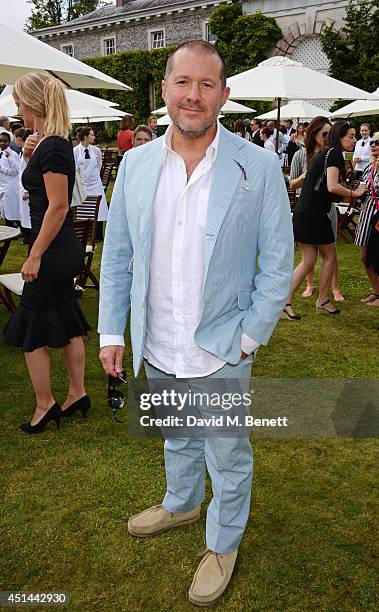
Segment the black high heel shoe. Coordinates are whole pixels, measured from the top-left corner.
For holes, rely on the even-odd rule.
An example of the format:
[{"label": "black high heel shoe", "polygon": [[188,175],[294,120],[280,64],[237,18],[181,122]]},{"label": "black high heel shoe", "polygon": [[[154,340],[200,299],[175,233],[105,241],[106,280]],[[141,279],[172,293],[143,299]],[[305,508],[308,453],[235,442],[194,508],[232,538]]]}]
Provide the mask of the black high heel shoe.
[{"label": "black high heel shoe", "polygon": [[61,408],[61,415],[66,417],[70,416],[78,410],[82,411],[81,412],[83,417],[85,418],[90,407],[91,403],[90,399],[88,395],[84,395],[84,396],[69,406],[67,409],[63,410]]},{"label": "black high heel shoe", "polygon": [[46,413],[42,419],[35,425],[31,425],[31,422],[25,422],[20,425],[20,429],[24,432],[30,434],[35,434],[42,433],[47,425],[50,421],[55,420],[57,429],[59,429],[60,425],[61,408],[56,402]]}]

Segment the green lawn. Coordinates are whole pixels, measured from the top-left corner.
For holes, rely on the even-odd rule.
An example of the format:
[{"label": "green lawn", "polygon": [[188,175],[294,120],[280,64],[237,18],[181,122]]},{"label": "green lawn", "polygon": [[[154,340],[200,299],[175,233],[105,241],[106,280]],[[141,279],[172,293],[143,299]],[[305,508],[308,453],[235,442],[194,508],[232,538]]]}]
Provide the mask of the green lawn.
[{"label": "green lawn", "polygon": [[[70,611],[179,611],[194,610],[185,598],[199,560],[195,554],[205,547],[204,503],[202,521],[152,539],[140,540],[127,536],[127,517],[161,501],[165,488],[161,440],[128,439],[125,423],[113,423],[106,401],[106,379],[97,360],[98,346],[95,332],[87,347],[86,381],[93,405],[87,420],[75,418],[63,423],[59,433],[52,428],[33,438],[20,433],[17,426],[33,413],[34,397],[21,352],[0,344],[1,387],[1,485],[2,513],[0,543],[0,586],[2,590],[65,590],[71,595]],[[251,517],[229,589],[216,608],[234,611],[297,612],[376,611],[375,558],[377,500],[375,496],[376,445],[373,439],[316,439],[262,440],[254,441],[255,467]],[[378,340],[379,310],[360,305],[359,298],[368,292],[367,282],[354,245],[339,244],[341,267],[341,285],[347,299],[340,318],[321,316],[314,311],[315,298],[305,302],[299,296],[294,305],[305,317],[299,322],[280,321],[268,347],[260,349],[253,368],[255,377],[378,378]],[[56,350],[53,354],[53,383],[58,402],[65,398],[66,378],[62,353]],[[18,270],[27,250],[18,243],[12,243],[3,272]],[[95,331],[98,293],[87,289],[81,304]],[[3,329],[9,315],[0,304],[0,324]],[[131,376],[131,357],[128,349],[125,366]],[[101,251],[98,247],[96,257],[97,270]],[[208,482],[206,503],[211,494]]]}]

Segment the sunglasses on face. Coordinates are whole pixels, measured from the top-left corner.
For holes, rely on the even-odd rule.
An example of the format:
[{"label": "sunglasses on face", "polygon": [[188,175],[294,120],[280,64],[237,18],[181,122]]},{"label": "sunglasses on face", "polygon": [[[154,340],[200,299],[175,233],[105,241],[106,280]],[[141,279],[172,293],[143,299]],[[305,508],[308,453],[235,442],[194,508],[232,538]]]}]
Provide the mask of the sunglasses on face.
[{"label": "sunglasses on face", "polygon": [[379,146],[379,140],[374,140],[370,142],[370,146]]},{"label": "sunglasses on face", "polygon": [[328,131],[324,132],[322,132],[321,135],[324,139],[325,138],[328,136]]}]

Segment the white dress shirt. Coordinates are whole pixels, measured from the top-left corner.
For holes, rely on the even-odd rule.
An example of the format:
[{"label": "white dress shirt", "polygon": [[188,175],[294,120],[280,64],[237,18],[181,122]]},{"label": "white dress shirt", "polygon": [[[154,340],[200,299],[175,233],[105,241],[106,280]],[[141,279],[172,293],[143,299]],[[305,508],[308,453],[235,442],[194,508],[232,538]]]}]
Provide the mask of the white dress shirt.
[{"label": "white dress shirt", "polygon": [[276,151],[274,142],[269,137],[264,143],[264,148],[275,153]]},{"label": "white dress shirt", "polygon": [[[220,129],[217,123],[217,134],[188,181],[184,159],[171,148],[173,126],[168,127],[163,148],[163,165],[153,209],[153,225],[151,243],[149,286],[147,297],[147,315],[144,357],[154,366],[163,371],[184,378],[206,376],[220,369],[226,362],[197,345],[194,335],[202,316],[203,304],[204,262],[204,233],[206,222],[209,194],[212,180],[214,163],[217,156]],[[241,341],[241,350],[250,355],[260,345],[243,333]],[[120,336],[100,335],[100,346],[124,344],[124,339]]]},{"label": "white dress shirt", "polygon": [[353,156],[353,162],[357,158],[359,158],[363,161],[357,162],[355,166],[355,170],[363,171],[368,164],[371,158],[371,148],[370,144],[371,140],[372,140],[370,136],[365,140],[361,139],[356,142],[355,148]]}]

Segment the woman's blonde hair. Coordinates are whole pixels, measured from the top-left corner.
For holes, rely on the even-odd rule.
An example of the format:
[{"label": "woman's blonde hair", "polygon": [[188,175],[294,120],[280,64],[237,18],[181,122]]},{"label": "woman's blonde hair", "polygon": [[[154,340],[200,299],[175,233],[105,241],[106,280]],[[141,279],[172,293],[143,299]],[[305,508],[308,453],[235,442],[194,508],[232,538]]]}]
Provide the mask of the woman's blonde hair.
[{"label": "woman's blonde hair", "polygon": [[44,119],[44,135],[56,135],[68,138],[71,127],[67,102],[65,95],[65,88],[59,80],[47,74],[36,72],[31,72],[20,77],[16,82],[14,86],[13,95],[16,104],[22,103],[30,109],[35,115]]}]

